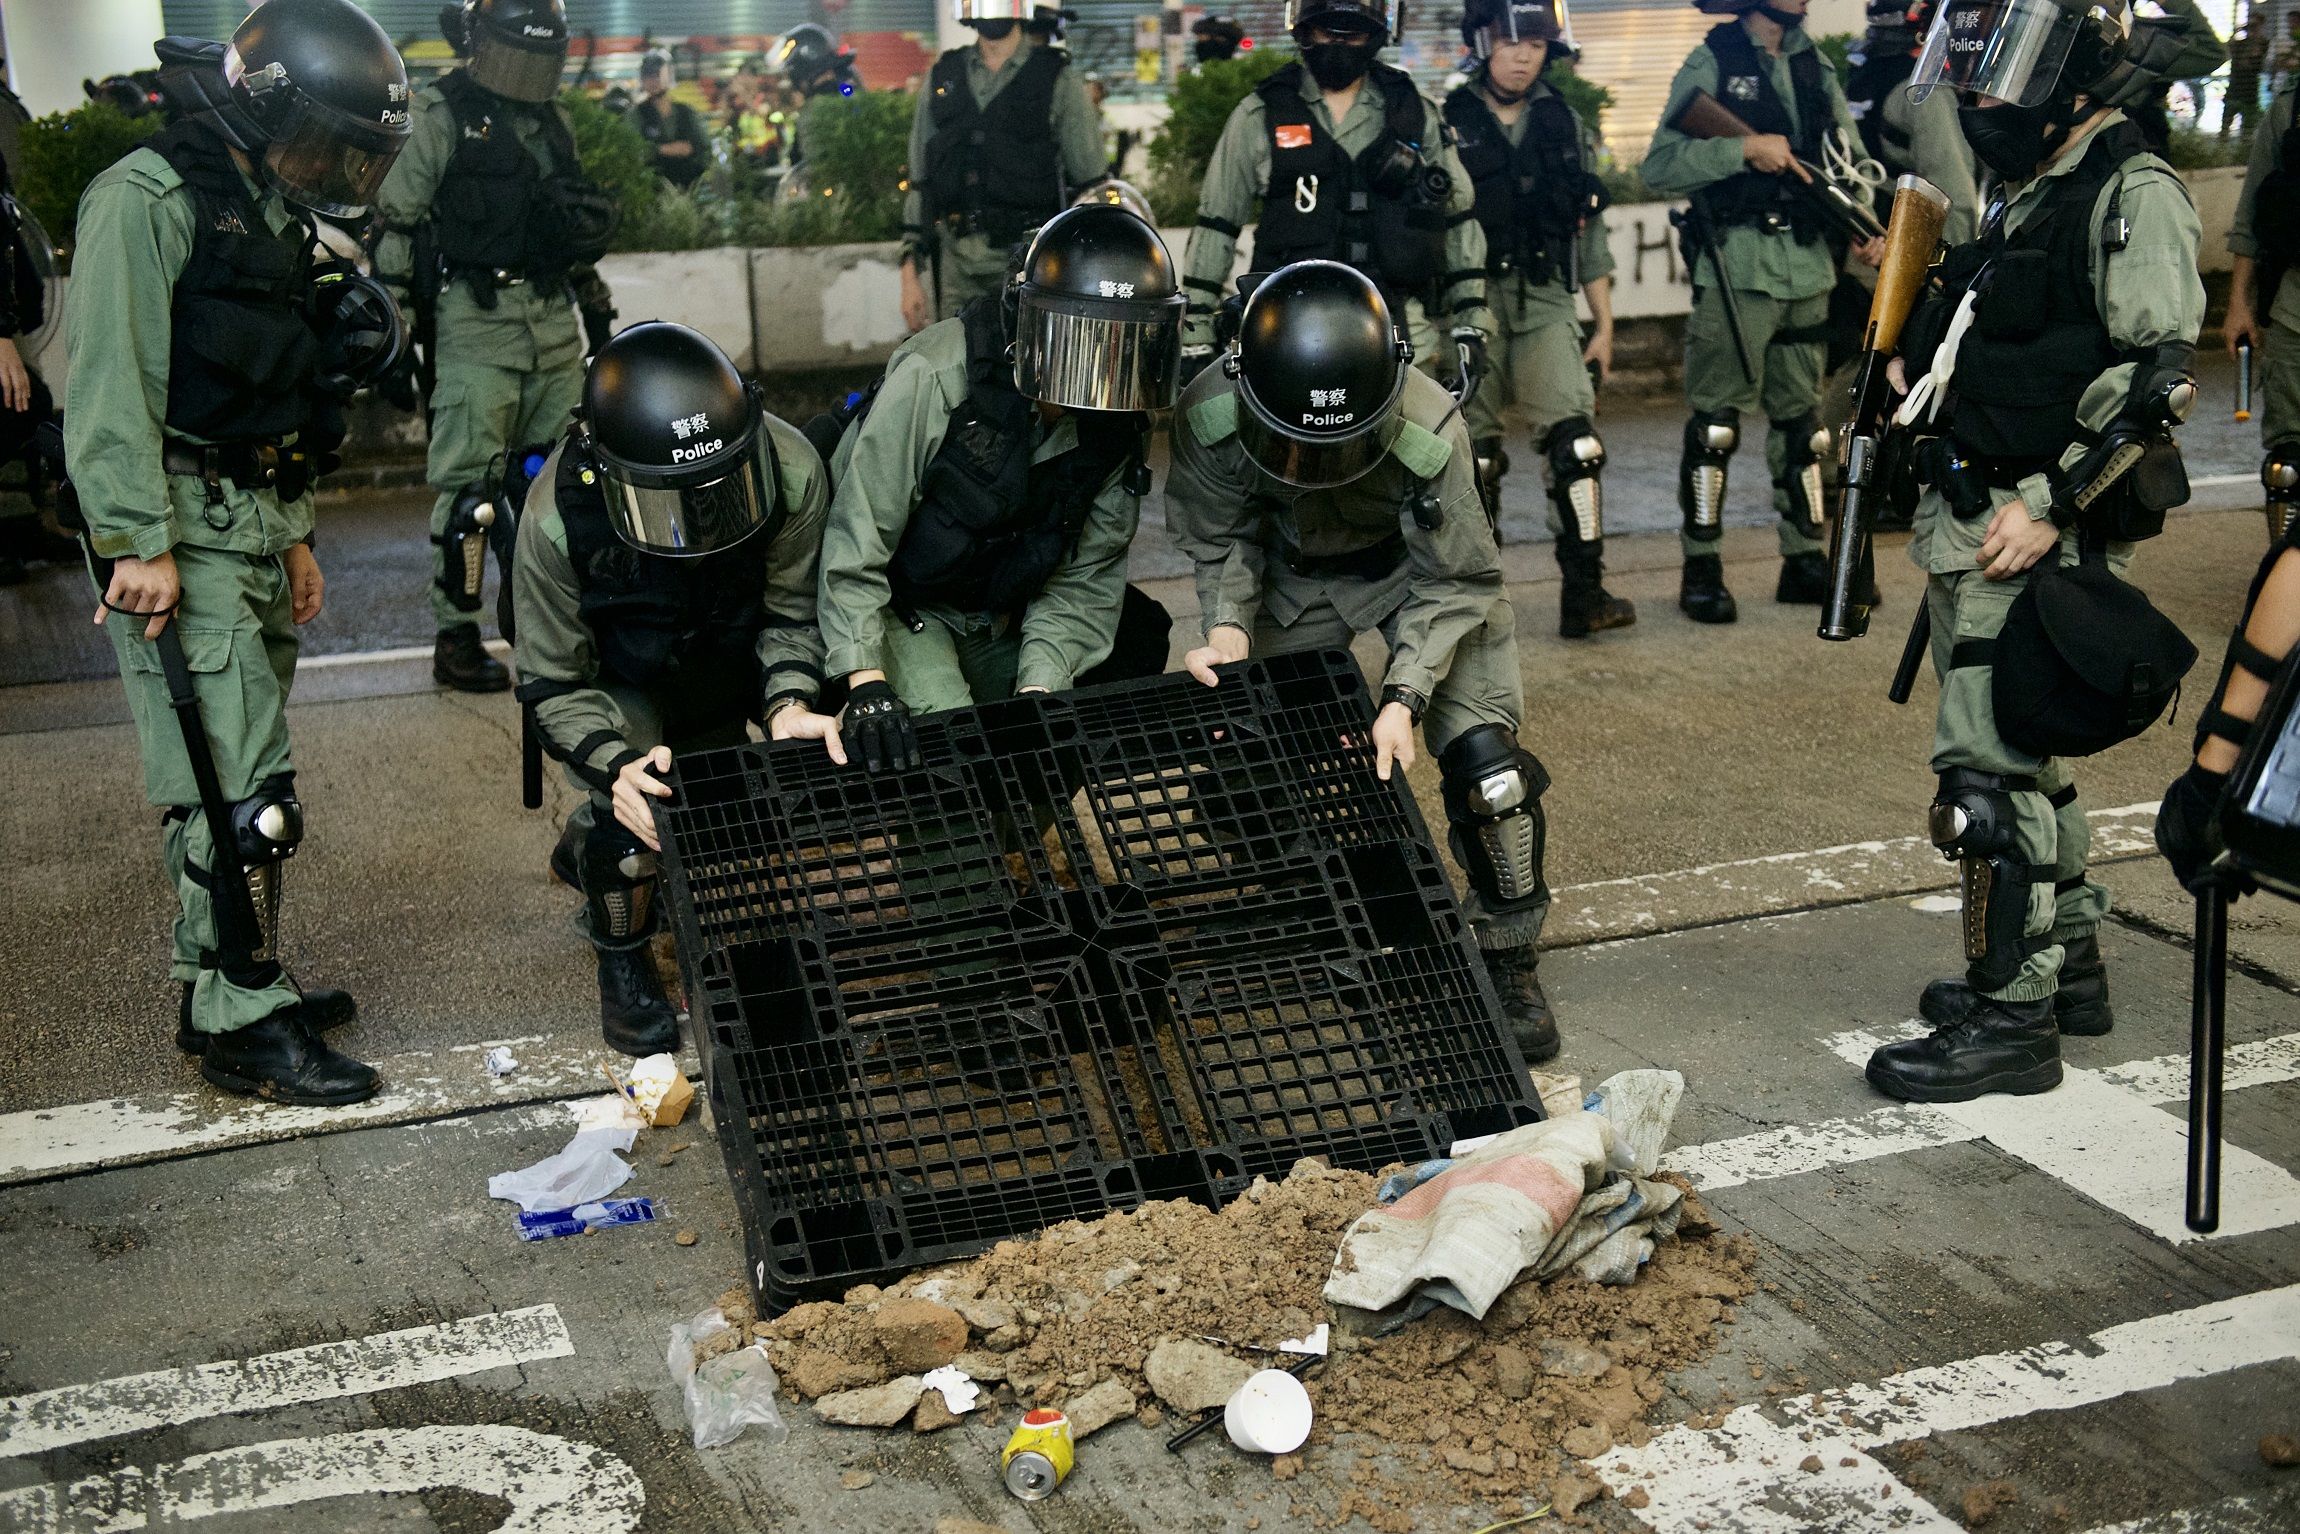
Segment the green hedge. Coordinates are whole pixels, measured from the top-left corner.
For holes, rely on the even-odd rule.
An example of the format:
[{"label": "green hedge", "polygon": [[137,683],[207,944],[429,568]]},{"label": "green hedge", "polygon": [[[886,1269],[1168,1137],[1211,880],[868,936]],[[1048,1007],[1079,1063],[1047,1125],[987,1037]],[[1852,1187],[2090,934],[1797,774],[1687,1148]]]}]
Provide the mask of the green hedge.
[{"label": "green hedge", "polygon": [[21,167],[18,190],[25,204],[62,251],[68,252],[75,227],[78,204],[89,182],[164,125],[157,116],[130,117],[109,104],[90,102],[68,113],[51,114],[26,123],[21,130]]}]

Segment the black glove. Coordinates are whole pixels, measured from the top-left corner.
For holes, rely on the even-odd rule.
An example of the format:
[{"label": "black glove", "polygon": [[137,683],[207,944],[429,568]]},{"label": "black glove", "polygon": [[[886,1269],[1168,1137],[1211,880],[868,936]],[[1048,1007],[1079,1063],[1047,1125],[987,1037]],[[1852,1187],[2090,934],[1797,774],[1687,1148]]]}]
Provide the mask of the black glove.
[{"label": "black glove", "polygon": [[373,392],[393,408],[408,413],[419,413],[427,403],[419,395],[419,372],[418,347],[411,345],[397,366],[377,380],[373,386]]},{"label": "black glove", "polygon": [[875,680],[852,687],[847,704],[845,737],[867,772],[874,773],[920,769],[923,764],[911,711],[885,680]]},{"label": "black glove", "polygon": [[2227,775],[2193,765],[2163,793],[2155,829],[2155,841],[2183,886],[2193,890],[2200,875],[2223,848],[2217,825],[2217,811],[2227,785]]},{"label": "black glove", "polygon": [[1483,332],[1472,326],[1459,326],[1451,333],[1457,360],[1458,399],[1466,403],[1488,371],[1489,363],[1486,339]]},{"label": "black glove", "polygon": [[580,311],[585,335],[587,356],[595,356],[615,333],[616,310],[602,306],[587,306]]}]

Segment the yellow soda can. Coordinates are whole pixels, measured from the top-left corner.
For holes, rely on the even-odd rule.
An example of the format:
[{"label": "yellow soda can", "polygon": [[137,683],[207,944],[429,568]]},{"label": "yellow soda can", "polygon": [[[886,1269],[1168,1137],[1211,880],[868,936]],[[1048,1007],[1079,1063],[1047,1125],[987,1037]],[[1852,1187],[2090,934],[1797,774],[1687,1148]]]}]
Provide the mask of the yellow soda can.
[{"label": "yellow soda can", "polygon": [[1019,1499],[1032,1503],[1046,1498],[1070,1475],[1075,1459],[1073,1432],[1069,1419],[1059,1410],[1040,1408],[1029,1411],[1004,1448],[1001,1461],[1006,1487]]}]

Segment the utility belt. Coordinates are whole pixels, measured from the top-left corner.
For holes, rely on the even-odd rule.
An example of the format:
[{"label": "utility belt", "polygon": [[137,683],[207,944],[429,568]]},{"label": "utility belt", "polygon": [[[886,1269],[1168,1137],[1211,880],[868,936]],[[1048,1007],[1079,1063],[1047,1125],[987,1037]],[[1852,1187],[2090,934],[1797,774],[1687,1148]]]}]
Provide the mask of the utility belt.
[{"label": "utility belt", "polygon": [[1992,457],[1975,452],[1948,436],[1927,439],[1918,445],[1912,459],[1918,479],[1940,492],[1959,520],[1971,520],[1989,515],[1994,510],[1990,489],[2016,490],[2023,479],[2052,469],[2058,457]]},{"label": "utility belt", "polygon": [[1789,236],[1808,244],[1821,243],[1823,232],[1783,209],[1768,208],[1754,213],[1714,213],[1711,220],[1719,228],[1749,228],[1767,234]]},{"label": "utility belt", "polygon": [[564,287],[564,276],[543,276],[522,268],[448,264],[445,268],[446,282],[465,281],[482,310],[495,309],[498,294],[509,289],[532,286],[545,293]]},{"label": "utility belt", "polygon": [[223,484],[226,480],[242,490],[272,489],[283,503],[300,500],[318,476],[311,457],[276,440],[263,439],[214,444],[196,444],[178,437],[163,440],[162,461],[165,473],[199,479],[205,487],[207,501],[212,508],[224,504]]},{"label": "utility belt", "polygon": [[[2162,532],[2166,510],[2187,500],[2188,486],[2176,444],[2168,436],[2148,445],[2147,456],[2087,508],[2076,524],[2086,535],[2114,542],[2141,542]],[[1970,522],[1993,513],[1992,489],[2015,491],[2023,480],[2041,473],[2054,479],[2056,494],[2061,492],[2058,456],[1988,456],[1971,451],[1950,437],[1921,442],[1913,455],[1916,477],[1940,492],[1955,517]],[[2079,435],[2078,442],[2094,442],[2099,439]]]},{"label": "utility belt", "polygon": [[957,212],[938,216],[931,222],[954,239],[975,235],[983,236],[996,246],[1007,246],[1019,241],[1035,223],[1028,216],[1018,213],[988,214],[977,212]]},{"label": "utility belt", "polygon": [[1287,553],[1287,567],[1297,575],[1311,579],[1347,578],[1370,582],[1381,580],[1393,574],[1406,560],[1408,553],[1404,535],[1401,531],[1392,533],[1380,542],[1362,549],[1336,554],[1311,556],[1294,549]]}]

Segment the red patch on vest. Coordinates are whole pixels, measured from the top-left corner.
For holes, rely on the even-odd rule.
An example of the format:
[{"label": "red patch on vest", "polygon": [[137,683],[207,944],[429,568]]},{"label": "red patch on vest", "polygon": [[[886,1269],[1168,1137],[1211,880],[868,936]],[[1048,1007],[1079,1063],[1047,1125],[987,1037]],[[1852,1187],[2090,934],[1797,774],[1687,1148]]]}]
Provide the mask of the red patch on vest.
[{"label": "red patch on vest", "polygon": [[1305,124],[1278,124],[1274,130],[1274,142],[1279,149],[1302,149],[1311,145],[1311,128]]}]

